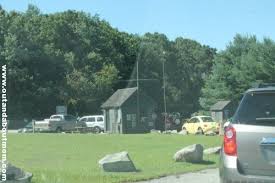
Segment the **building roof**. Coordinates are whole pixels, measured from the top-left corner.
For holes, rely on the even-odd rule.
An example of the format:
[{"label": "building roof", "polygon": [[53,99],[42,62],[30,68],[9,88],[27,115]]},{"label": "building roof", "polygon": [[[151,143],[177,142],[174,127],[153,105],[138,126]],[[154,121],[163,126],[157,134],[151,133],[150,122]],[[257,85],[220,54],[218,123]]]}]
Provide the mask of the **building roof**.
[{"label": "building roof", "polygon": [[133,88],[118,89],[107,101],[100,106],[103,108],[119,107],[131,96],[137,91],[137,87],[135,87]]},{"label": "building roof", "polygon": [[211,106],[210,110],[213,111],[219,111],[224,109],[231,101],[227,100],[223,100],[225,101],[219,101],[212,106]]},{"label": "building roof", "polygon": [[252,88],[246,91],[246,93],[253,92],[258,92],[271,91],[275,91],[275,87],[265,87],[263,88]]}]

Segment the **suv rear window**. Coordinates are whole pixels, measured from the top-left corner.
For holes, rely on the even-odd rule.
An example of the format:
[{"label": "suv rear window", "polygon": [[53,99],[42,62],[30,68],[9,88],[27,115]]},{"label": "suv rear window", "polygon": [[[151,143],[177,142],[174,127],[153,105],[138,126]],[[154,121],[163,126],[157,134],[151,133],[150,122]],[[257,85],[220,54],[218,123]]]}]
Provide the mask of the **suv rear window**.
[{"label": "suv rear window", "polygon": [[254,125],[267,126],[275,126],[275,91],[273,92],[251,92],[246,94],[243,99],[233,119],[233,123],[246,124]]}]

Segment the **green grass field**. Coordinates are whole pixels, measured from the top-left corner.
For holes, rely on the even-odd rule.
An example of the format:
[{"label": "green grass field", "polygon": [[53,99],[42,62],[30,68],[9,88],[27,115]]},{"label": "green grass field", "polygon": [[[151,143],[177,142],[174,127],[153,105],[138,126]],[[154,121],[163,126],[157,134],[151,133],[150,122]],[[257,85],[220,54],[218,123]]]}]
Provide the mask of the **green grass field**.
[{"label": "green grass field", "polygon": [[[195,164],[178,162],[174,162],[172,158],[176,151],[188,145],[196,143],[201,143],[205,148],[214,146],[221,145],[221,137],[190,136],[155,134],[133,135],[104,135],[82,134],[10,134],[8,141],[8,158],[10,162],[34,174],[32,182],[37,183],[106,183],[129,182],[159,177],[171,174],[175,174],[198,170],[217,166],[218,160],[218,155],[212,155],[204,156],[205,163],[200,164]],[[98,165],[98,160],[110,153],[120,152],[121,151],[128,151],[136,167],[139,171],[135,173],[106,173],[102,172]]]}]

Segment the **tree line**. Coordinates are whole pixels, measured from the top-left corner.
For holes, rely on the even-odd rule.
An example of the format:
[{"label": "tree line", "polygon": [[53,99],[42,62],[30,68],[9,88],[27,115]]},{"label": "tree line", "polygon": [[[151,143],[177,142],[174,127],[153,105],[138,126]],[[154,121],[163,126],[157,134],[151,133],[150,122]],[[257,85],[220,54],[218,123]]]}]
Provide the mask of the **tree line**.
[{"label": "tree line", "polygon": [[156,33],[147,33],[142,36],[119,31],[97,15],[93,16],[83,12],[70,10],[58,13],[44,14],[35,6],[30,5],[25,12],[7,11],[0,7],[0,56],[1,64],[7,64],[8,72],[8,110],[11,118],[43,118],[55,113],[55,105],[67,105],[70,113],[79,115],[99,113],[101,105],[116,89],[136,86],[137,61],[139,65],[140,89],[150,96],[158,103],[159,111],[163,113],[163,78],[166,82],[167,112],[179,112],[187,117],[191,114],[200,110],[207,111],[212,104],[221,99],[239,100],[242,92],[248,88],[257,80],[268,81],[274,81],[275,75],[275,42],[267,38],[262,41],[258,41],[255,36],[246,36],[236,35],[232,42],[230,42],[225,50],[217,52],[217,50],[207,45],[203,45],[194,40],[179,37],[174,40],[169,40],[164,34]]}]

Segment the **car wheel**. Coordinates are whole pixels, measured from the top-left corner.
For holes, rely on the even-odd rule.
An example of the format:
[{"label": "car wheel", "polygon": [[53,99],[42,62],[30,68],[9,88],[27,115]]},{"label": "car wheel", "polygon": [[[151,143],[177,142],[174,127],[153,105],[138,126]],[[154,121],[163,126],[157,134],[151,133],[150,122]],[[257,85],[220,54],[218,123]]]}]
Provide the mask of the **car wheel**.
[{"label": "car wheel", "polygon": [[100,128],[96,126],[95,128],[94,126],[94,132],[96,133],[100,133],[101,131],[101,129]]},{"label": "car wheel", "polygon": [[202,128],[198,128],[197,133],[197,134],[202,135],[205,133],[203,131]]},{"label": "car wheel", "polygon": [[56,133],[61,133],[62,132],[62,128],[61,127],[57,127],[56,129]]}]

